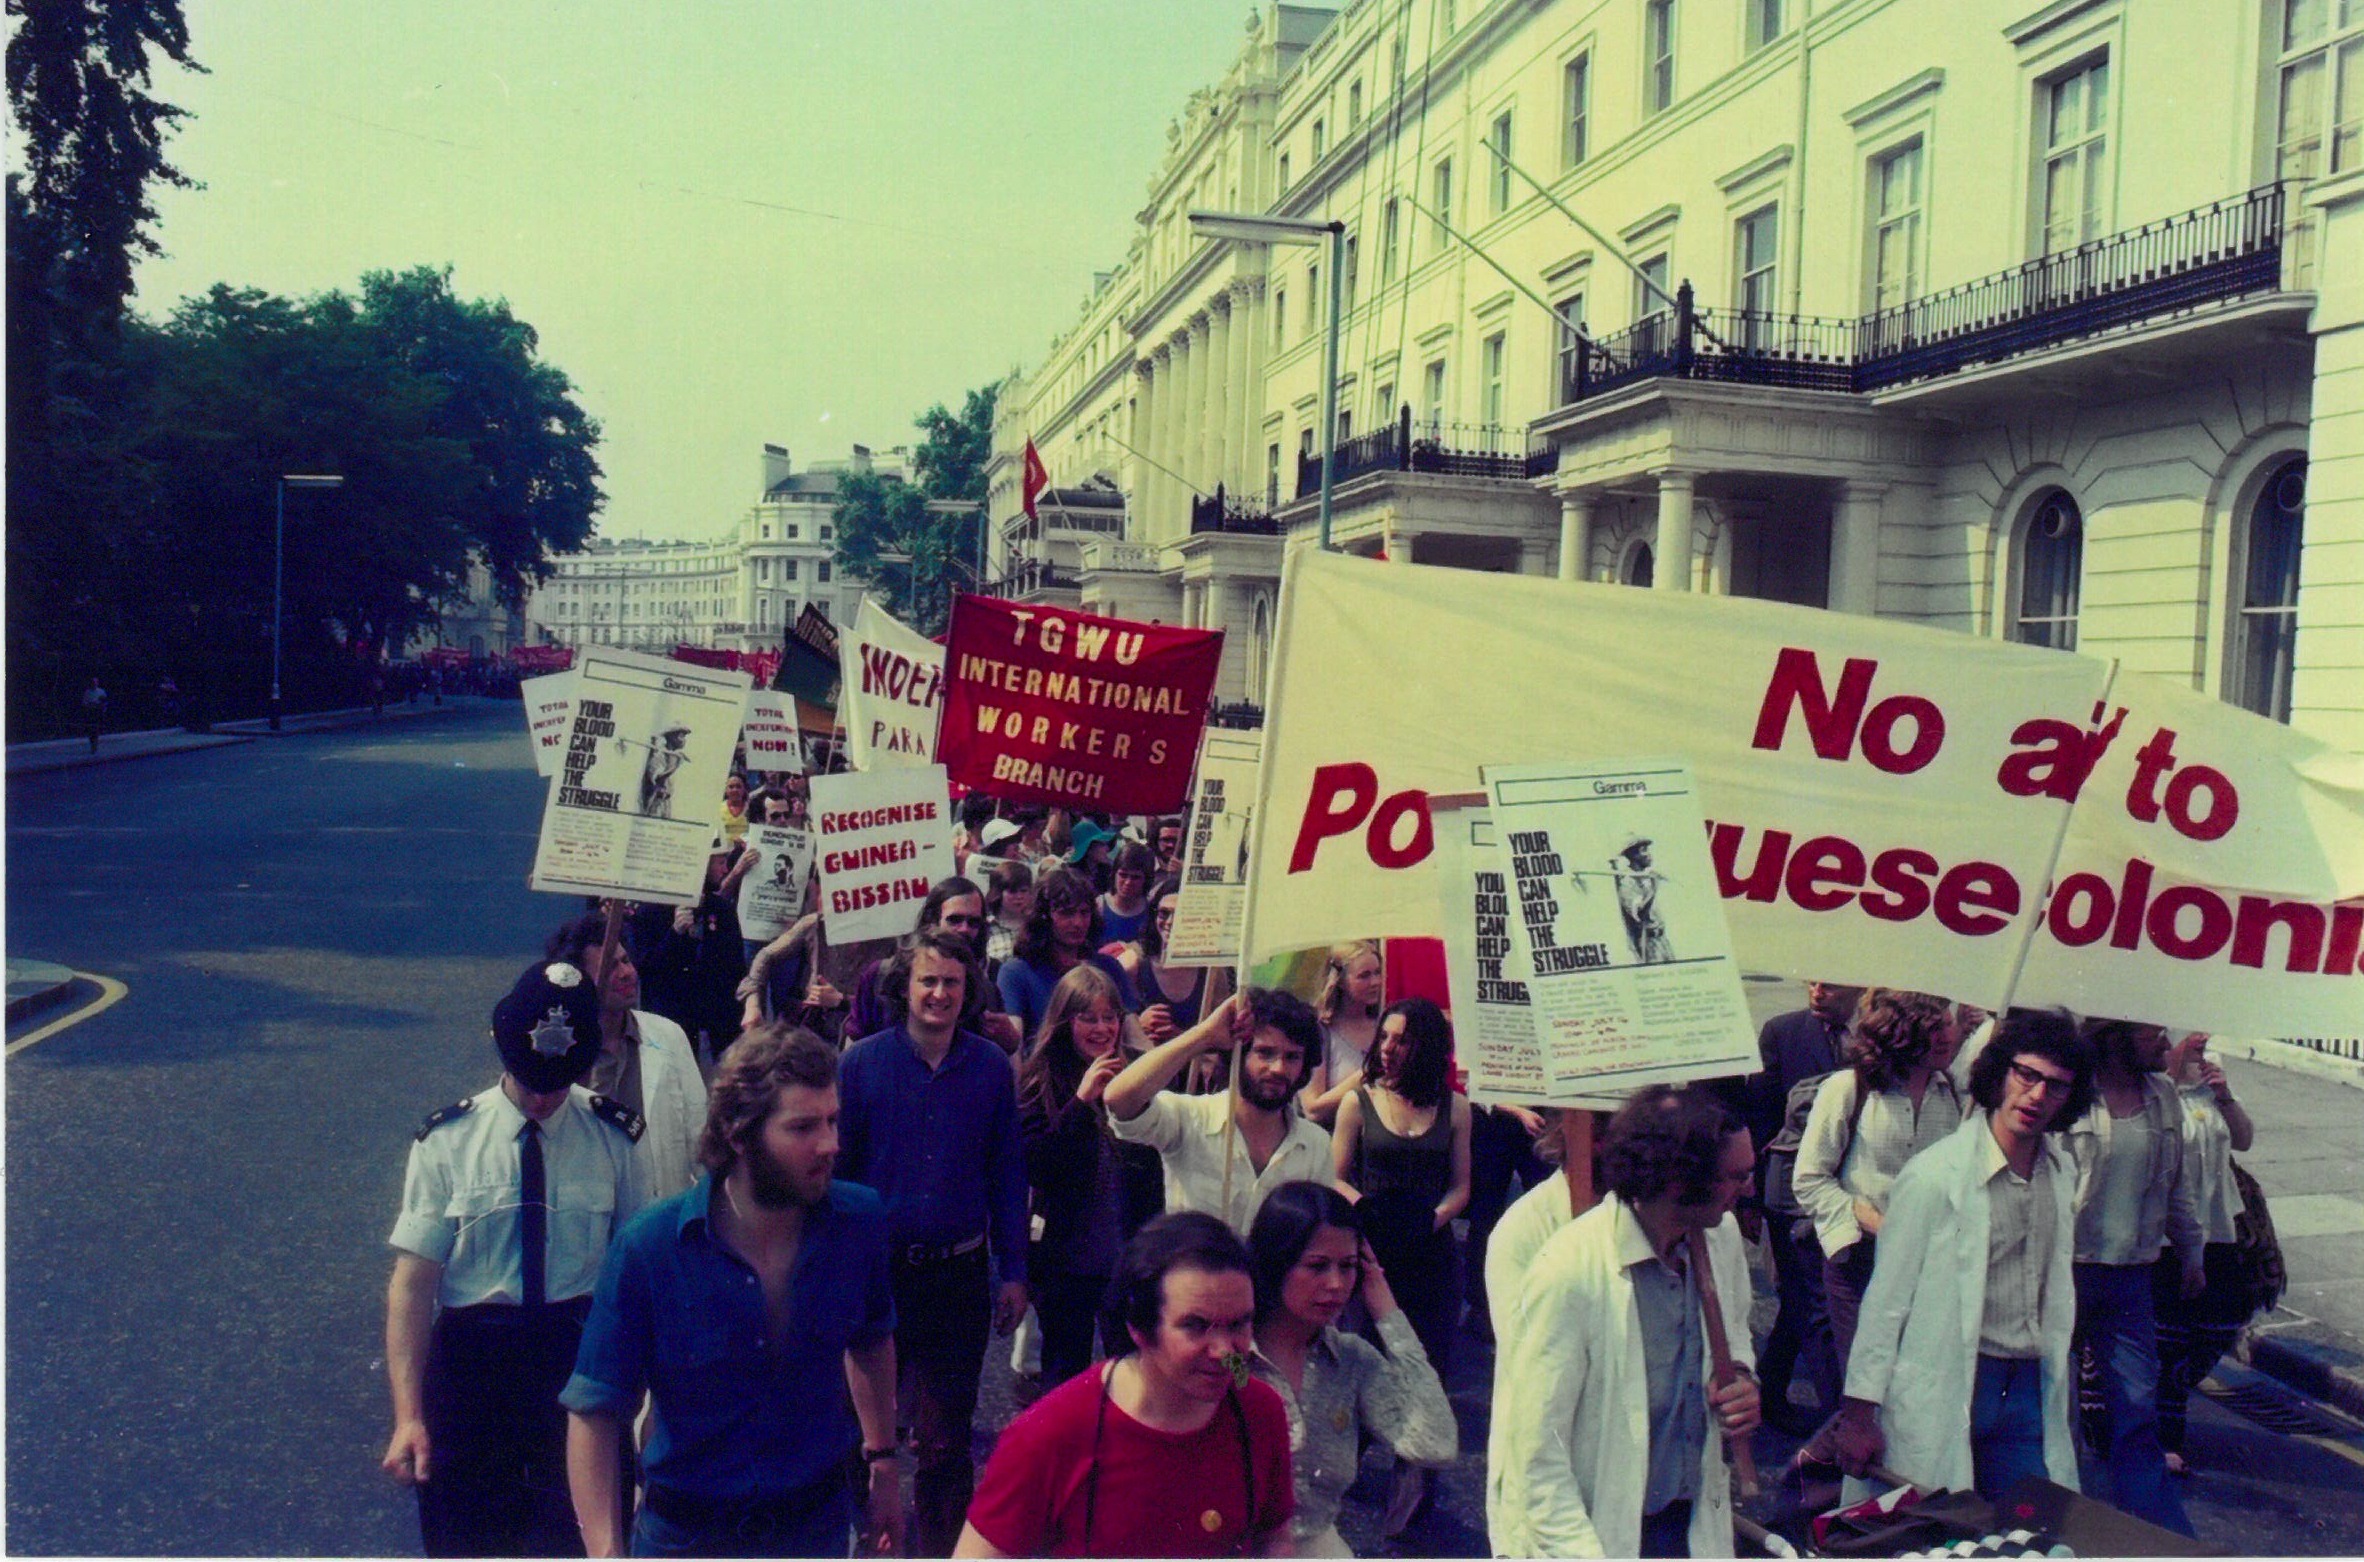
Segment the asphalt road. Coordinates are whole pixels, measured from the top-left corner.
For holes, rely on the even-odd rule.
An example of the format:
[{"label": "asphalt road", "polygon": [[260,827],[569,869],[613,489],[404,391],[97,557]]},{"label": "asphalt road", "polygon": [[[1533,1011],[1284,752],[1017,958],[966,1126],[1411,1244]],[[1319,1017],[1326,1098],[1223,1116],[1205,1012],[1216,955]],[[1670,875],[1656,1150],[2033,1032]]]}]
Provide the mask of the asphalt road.
[{"label": "asphalt road", "polygon": [[[514,706],[457,702],[447,714],[381,729],[317,734],[11,780],[6,794],[8,950],[127,982],[126,1001],[6,1061],[6,1549],[21,1553],[416,1554],[410,1500],[377,1471],[389,1420],[381,1357],[386,1247],[410,1131],[426,1111],[483,1087],[497,1072],[484,1029],[490,1005],[570,905],[525,889],[541,795]],[[2209,1473],[2186,1488],[2204,1537],[2240,1551],[2328,1554],[2364,1551],[2364,1444],[2349,1435],[2308,1442],[2208,1404],[2195,1411],[2194,1454]],[[1439,1509],[1406,1539],[1407,1554],[1483,1556],[1482,1453],[1490,1359],[1484,1344],[1465,1336],[1450,1379],[1468,1453],[1444,1478]],[[1374,1453],[1342,1526],[1350,1541],[1372,1550],[1385,1455]],[[1005,1341],[988,1365],[980,1450],[1013,1405]],[[1763,1463],[1787,1451],[1768,1436]]]}]

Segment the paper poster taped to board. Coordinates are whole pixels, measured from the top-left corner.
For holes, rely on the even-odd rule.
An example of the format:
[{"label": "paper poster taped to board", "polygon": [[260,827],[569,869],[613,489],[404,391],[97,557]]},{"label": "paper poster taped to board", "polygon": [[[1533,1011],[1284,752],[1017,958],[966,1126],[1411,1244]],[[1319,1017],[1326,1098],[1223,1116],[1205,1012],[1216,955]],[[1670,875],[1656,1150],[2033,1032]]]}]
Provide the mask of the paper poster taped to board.
[{"label": "paper poster taped to board", "polygon": [[814,845],[812,834],[801,827],[777,825],[751,825],[744,845],[759,854],[757,862],[741,880],[737,900],[737,913],[743,937],[763,942],[777,937],[802,915],[813,867]]},{"label": "paper poster taped to board", "polygon": [[577,663],[575,699],[561,768],[547,800],[531,880],[534,890],[692,905],[702,892],[715,835],[715,819],[743,715],[750,679],[744,672],[702,668],[627,651],[591,646]]},{"label": "paper poster taped to board", "polygon": [[1495,831],[1494,862],[1503,874],[1510,935],[1522,961],[1552,1099],[1753,1072],[1760,1066],[1756,1038],[1709,856],[1695,779],[1681,761],[1647,759],[1608,763],[1483,766]]},{"label": "paper poster taped to board", "polygon": [[1185,827],[1181,890],[1176,902],[1173,928],[1167,935],[1164,960],[1169,966],[1230,968],[1238,963],[1246,887],[1250,812],[1256,789],[1262,744],[1261,733],[1209,727],[1201,741],[1195,782]]}]

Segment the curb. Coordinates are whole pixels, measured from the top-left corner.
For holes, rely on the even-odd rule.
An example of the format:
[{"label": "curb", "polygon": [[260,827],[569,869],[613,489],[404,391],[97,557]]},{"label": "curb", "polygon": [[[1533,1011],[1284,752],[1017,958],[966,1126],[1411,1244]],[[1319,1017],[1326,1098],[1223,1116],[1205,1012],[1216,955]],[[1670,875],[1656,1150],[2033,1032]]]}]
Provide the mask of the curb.
[{"label": "curb", "polygon": [[29,962],[33,966],[43,971],[55,971],[61,979],[48,980],[47,985],[9,997],[6,1002],[6,1021],[12,1025],[63,1003],[82,980],[73,972],[63,967],[50,966],[45,962]]},{"label": "curb", "polygon": [[2250,1335],[2239,1353],[2248,1365],[2307,1397],[2329,1404],[2351,1416],[2364,1420],[2364,1363],[2353,1351],[2315,1341],[2294,1340],[2277,1336]]}]

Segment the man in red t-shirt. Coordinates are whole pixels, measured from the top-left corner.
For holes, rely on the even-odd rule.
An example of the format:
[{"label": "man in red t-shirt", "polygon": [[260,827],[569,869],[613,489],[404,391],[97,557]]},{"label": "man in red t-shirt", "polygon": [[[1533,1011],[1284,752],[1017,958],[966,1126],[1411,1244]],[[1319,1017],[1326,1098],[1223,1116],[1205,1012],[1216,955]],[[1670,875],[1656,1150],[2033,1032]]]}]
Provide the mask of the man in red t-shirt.
[{"label": "man in red t-shirt", "polygon": [[1213,1557],[1285,1551],[1294,1498],[1286,1412],[1275,1392],[1246,1376],[1245,1361],[1253,1346],[1255,1299],[1248,1252],[1236,1234],[1211,1215],[1182,1211],[1152,1220],[1123,1250],[1109,1296],[1134,1349],[1047,1394],[1003,1431],[971,1504],[955,1557]]}]

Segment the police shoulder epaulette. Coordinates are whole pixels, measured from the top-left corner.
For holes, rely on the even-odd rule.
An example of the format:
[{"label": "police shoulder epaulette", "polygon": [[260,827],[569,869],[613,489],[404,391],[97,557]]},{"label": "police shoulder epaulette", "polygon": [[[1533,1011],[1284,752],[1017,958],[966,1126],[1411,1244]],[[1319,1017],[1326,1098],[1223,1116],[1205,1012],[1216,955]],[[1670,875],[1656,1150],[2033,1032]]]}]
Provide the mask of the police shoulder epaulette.
[{"label": "police shoulder epaulette", "polygon": [[437,1110],[426,1117],[414,1136],[417,1141],[423,1142],[437,1128],[465,1116],[473,1107],[473,1098],[461,1100]]},{"label": "police shoulder epaulette", "polygon": [[646,1124],[643,1116],[617,1101],[601,1095],[593,1095],[590,1103],[594,1114],[617,1128],[636,1144],[642,1136]]}]

